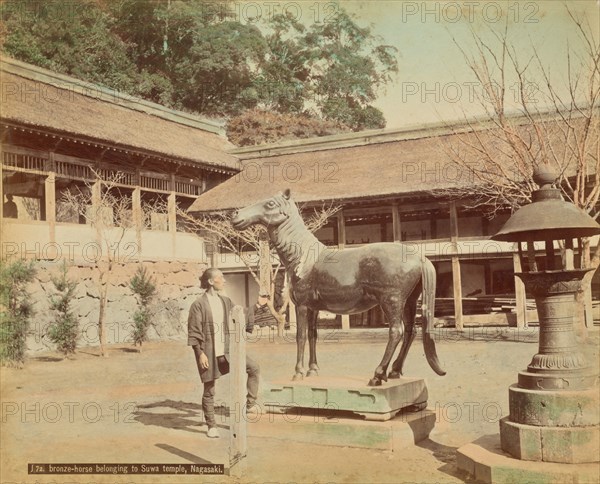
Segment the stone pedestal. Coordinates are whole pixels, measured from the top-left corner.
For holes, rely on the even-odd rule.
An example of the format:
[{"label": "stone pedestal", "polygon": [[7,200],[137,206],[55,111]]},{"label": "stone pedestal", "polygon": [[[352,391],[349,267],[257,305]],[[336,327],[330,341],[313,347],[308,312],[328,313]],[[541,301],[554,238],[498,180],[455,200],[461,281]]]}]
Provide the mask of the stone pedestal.
[{"label": "stone pedestal", "polygon": [[283,414],[261,413],[267,409],[259,403],[261,411],[256,415],[248,416],[248,432],[251,439],[257,437],[281,440],[284,447],[288,442],[306,443],[316,445],[359,448],[397,452],[402,452],[427,438],[435,425],[436,415],[433,411],[423,410],[416,412],[402,411],[395,418],[382,422],[367,421],[357,418],[349,418],[340,412],[298,408],[292,409]]},{"label": "stone pedestal", "polygon": [[562,463],[569,464],[599,461],[600,423],[598,373],[596,368],[589,364],[577,344],[573,327],[575,293],[580,289],[582,279],[587,269],[522,273],[518,275],[535,297],[540,319],[539,349],[526,369],[518,373],[518,382],[509,388],[509,415],[500,421],[501,448],[514,457],[523,460]]},{"label": "stone pedestal", "polygon": [[390,380],[377,387],[368,387],[364,377],[325,378],[316,376],[307,378],[301,381],[280,381],[264,385],[263,396],[264,407],[270,412],[276,412],[283,413],[297,408],[314,409],[323,409],[329,411],[350,413],[368,420],[386,421],[392,418],[404,408],[410,407],[414,410],[421,410],[426,407],[428,395],[425,380],[414,378],[404,378]]},{"label": "stone pedestal", "polygon": [[477,482],[492,483],[541,483],[546,482],[559,483],[597,483],[600,476],[600,467],[599,463],[567,464],[522,460],[506,454],[501,447],[500,436],[496,434],[482,437],[473,442],[460,447],[457,451],[457,469],[473,477]]}]

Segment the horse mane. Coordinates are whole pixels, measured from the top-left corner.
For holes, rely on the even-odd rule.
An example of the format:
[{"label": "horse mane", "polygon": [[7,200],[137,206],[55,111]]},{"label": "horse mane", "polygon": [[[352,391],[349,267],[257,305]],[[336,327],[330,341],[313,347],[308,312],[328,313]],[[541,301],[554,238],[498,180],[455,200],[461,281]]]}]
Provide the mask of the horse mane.
[{"label": "horse mane", "polygon": [[278,204],[280,213],[287,216],[283,222],[277,226],[268,229],[269,235],[271,240],[274,244],[280,258],[289,272],[301,278],[306,274],[317,260],[319,255],[326,247],[307,228],[294,201],[290,198],[286,198],[283,194],[273,196],[273,200]]}]

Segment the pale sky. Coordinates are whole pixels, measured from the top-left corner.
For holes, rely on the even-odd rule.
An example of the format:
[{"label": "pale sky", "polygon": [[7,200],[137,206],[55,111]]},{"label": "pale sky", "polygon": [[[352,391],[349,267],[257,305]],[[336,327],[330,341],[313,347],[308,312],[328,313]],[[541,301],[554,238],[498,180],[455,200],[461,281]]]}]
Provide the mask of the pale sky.
[{"label": "pale sky", "polygon": [[[473,93],[479,86],[467,83],[475,81],[452,37],[467,51],[473,45],[470,30],[489,36],[489,28],[503,29],[508,16],[509,34],[524,61],[532,55],[532,42],[558,85],[565,85],[567,41],[573,51],[581,51],[581,45],[572,22],[567,13],[564,2],[559,0],[520,0],[424,1],[379,0],[368,1],[342,0],[338,3],[359,17],[362,26],[371,24],[374,33],[383,37],[384,42],[398,47],[399,71],[396,82],[387,86],[387,93],[375,103],[383,111],[387,120],[387,128],[397,128],[426,123],[448,121],[462,117],[462,113],[473,114],[482,113],[477,102],[473,102]],[[338,2],[318,2],[310,1],[280,2],[281,8],[294,9],[292,4],[300,5],[304,22],[325,19]],[[568,1],[570,10],[588,20],[598,42],[599,36],[599,2],[595,0]],[[532,95],[543,100],[536,92],[532,84]],[[532,69],[532,81],[537,80]],[[516,96],[516,91],[511,91],[511,96]]]}]

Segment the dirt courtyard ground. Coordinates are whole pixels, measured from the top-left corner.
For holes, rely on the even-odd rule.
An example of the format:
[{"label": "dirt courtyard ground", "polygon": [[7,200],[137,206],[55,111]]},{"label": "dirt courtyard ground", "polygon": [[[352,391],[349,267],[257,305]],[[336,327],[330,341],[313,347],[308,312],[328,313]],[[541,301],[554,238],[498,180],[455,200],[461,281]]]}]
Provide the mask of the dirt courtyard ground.
[{"label": "dirt courtyard ground", "polygon": [[[537,329],[480,328],[467,330],[460,336],[452,330],[437,329],[438,353],[447,372],[443,378],[434,374],[425,361],[420,339],[415,340],[406,364],[406,375],[426,377],[429,393],[428,408],[436,414],[435,426],[428,439],[395,451],[324,445],[317,436],[303,435],[302,441],[285,439],[290,427],[278,436],[276,424],[263,415],[257,423],[248,423],[248,450],[243,477],[174,475],[28,475],[28,463],[157,463],[165,464],[228,463],[228,418],[220,416],[221,440],[207,439],[200,408],[201,387],[191,350],[181,341],[155,342],[145,345],[141,354],[125,346],[112,346],[109,358],[99,358],[95,348],[80,348],[74,360],[62,360],[54,354],[34,355],[23,370],[1,368],[1,391],[2,417],[0,436],[1,483],[176,483],[199,482],[284,483],[446,483],[465,482],[465,478],[457,473],[455,452],[458,447],[486,435],[498,433],[498,420],[508,413],[508,386],[516,381],[518,371],[525,368],[537,348]],[[358,376],[367,381],[381,358],[385,343],[385,332],[373,330],[369,332],[327,334],[321,331],[318,348],[320,376]],[[291,377],[295,361],[295,343],[287,341],[272,342],[264,335],[256,341],[249,341],[246,351],[260,363],[262,383]],[[593,328],[585,346],[592,363],[598,365],[599,328]],[[228,384],[226,376],[217,383],[217,401],[227,402]],[[301,424],[292,429],[303,433]],[[369,422],[376,428],[381,422]]]}]

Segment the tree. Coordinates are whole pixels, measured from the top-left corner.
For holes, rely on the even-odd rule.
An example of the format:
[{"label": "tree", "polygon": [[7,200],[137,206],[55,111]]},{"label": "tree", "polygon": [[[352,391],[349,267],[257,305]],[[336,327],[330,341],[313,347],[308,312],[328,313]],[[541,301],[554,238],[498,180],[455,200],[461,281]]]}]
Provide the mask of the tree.
[{"label": "tree", "polygon": [[4,365],[22,367],[25,361],[26,341],[30,320],[34,313],[30,295],[27,290],[26,285],[33,280],[36,272],[33,261],[26,263],[21,260],[11,262],[4,260],[0,260],[0,362]]},{"label": "tree", "polygon": [[127,52],[127,44],[111,31],[113,20],[95,1],[67,2],[60,0],[47,0],[43,2],[24,2],[20,0],[7,0],[2,3],[2,26],[0,30],[0,41],[4,52],[20,60],[87,81],[103,85],[132,94],[136,94],[137,79],[136,66],[129,58]]},{"label": "tree", "polygon": [[52,281],[58,293],[58,294],[51,298],[50,309],[56,311],[55,319],[49,326],[47,332],[50,340],[57,345],[57,349],[67,358],[75,352],[77,344],[78,332],[78,321],[71,307],[77,285],[77,282],[69,278],[67,274],[68,270],[66,263],[62,267],[60,275],[52,277]]},{"label": "tree", "polygon": [[[532,191],[538,188],[531,177],[536,166],[546,166],[557,173],[556,185],[560,187],[565,198],[598,220],[600,213],[600,164],[598,135],[600,124],[600,46],[589,24],[577,17],[567,8],[574,32],[579,36],[579,49],[573,50],[567,42],[565,61],[567,78],[566,89],[562,88],[561,81],[551,74],[534,45],[526,56],[511,43],[507,24],[502,32],[490,31],[491,41],[473,32],[473,52],[467,51],[454,39],[482,91],[477,98],[485,113],[482,119],[475,121],[464,116],[470,132],[457,134],[458,142],[445,144],[445,148],[452,161],[462,173],[468,173],[474,183],[451,188],[446,194],[464,198],[472,207],[479,207],[491,214],[503,209],[515,210],[520,206],[530,202]],[[600,262],[600,245],[592,254],[589,239],[584,239],[582,249],[582,267],[597,268]],[[584,287],[591,302],[591,270],[584,279]]]},{"label": "tree", "polygon": [[148,273],[146,268],[140,265],[130,283],[130,288],[137,296],[140,302],[140,308],[133,314],[134,324],[132,335],[134,346],[140,345],[140,353],[143,342],[147,340],[147,331],[151,316],[150,305],[152,299],[156,293],[156,286],[155,281]]},{"label": "tree", "polygon": [[95,228],[98,247],[98,252],[93,259],[93,268],[97,275],[96,282],[99,292],[99,306],[98,329],[101,356],[108,356],[106,345],[106,331],[105,324],[108,299],[108,290],[114,268],[130,242],[126,242],[125,234],[137,224],[141,227],[145,218],[141,214],[137,217],[133,212],[131,198],[120,192],[118,186],[123,175],[118,173],[102,177],[100,173],[95,173],[96,178],[94,183],[86,183],[85,189],[67,190],[63,195],[62,202],[72,211],[85,218],[86,222]]},{"label": "tree", "polygon": [[361,27],[341,7],[325,21],[307,27],[289,15],[276,15],[260,20],[240,22],[226,10],[233,2],[197,0],[175,1],[120,0],[112,2],[97,0],[74,2],[51,0],[44,2],[23,2],[19,0],[6,0],[3,4],[3,17],[0,30],[3,51],[18,59],[96,83],[171,107],[205,115],[232,118],[252,109],[309,117],[317,121],[330,121],[354,130],[385,127],[385,118],[372,104],[397,71],[396,48],[385,44],[366,27]]},{"label": "tree", "polygon": [[307,28],[290,15],[275,15],[266,25],[271,31],[265,35],[269,48],[269,56],[255,83],[257,91],[263,93],[259,98],[268,100],[265,107],[286,113],[310,112],[319,117],[345,125],[356,131],[364,129],[386,127],[382,112],[371,105],[385,85],[393,80],[393,76],[398,70],[395,47],[381,43],[382,39],[373,35],[369,27],[360,27],[351,16],[342,9],[338,9],[326,22],[316,23]]},{"label": "tree", "polygon": [[[289,295],[284,288],[281,306],[276,309],[274,305],[276,289],[275,285],[277,276],[283,268],[274,248],[270,247],[268,235],[263,226],[253,225],[242,231],[238,231],[233,228],[230,221],[230,212],[219,212],[201,215],[196,217],[178,207],[177,214],[182,221],[188,231],[192,232],[203,238],[206,244],[214,251],[220,246],[234,253],[244,264],[257,284],[261,292],[268,292],[270,296],[268,304],[273,316],[278,320],[278,334],[282,336],[285,322],[285,313],[289,304]],[[311,212],[301,210],[305,218],[305,222],[309,230],[314,232],[327,223],[328,219],[340,210],[332,205],[324,205],[318,209],[314,207]]]},{"label": "tree", "polygon": [[350,131],[349,128],[337,122],[322,120],[305,115],[283,114],[275,112],[252,109],[232,118],[227,124],[227,135],[229,140],[238,146],[250,146],[265,143],[270,143],[284,140],[299,139],[337,134]]}]

